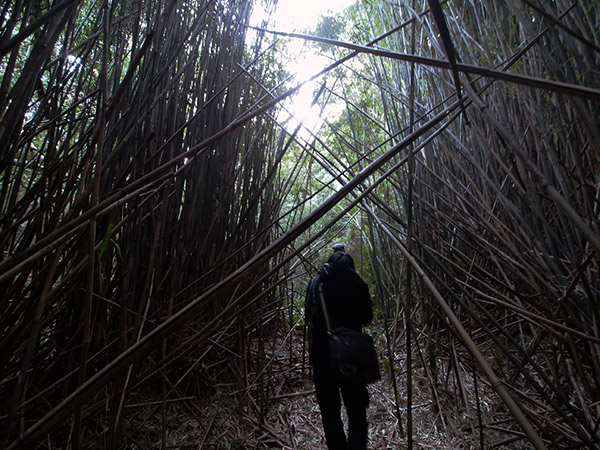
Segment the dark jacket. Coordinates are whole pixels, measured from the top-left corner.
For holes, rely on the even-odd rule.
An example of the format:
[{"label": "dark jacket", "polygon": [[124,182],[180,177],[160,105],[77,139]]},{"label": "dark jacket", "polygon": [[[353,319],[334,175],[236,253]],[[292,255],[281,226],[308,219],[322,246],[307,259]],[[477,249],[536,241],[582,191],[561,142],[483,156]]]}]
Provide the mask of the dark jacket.
[{"label": "dark jacket", "polygon": [[325,264],[311,281],[308,286],[305,305],[307,319],[312,325],[311,341],[309,350],[311,365],[325,365],[328,361],[328,340],[327,329],[321,305],[318,289],[318,284],[322,281],[327,310],[334,329],[341,326],[357,331],[362,331],[362,326],[368,324],[372,319],[373,315],[368,286],[361,278],[355,270],[347,266],[341,267],[329,264]]}]

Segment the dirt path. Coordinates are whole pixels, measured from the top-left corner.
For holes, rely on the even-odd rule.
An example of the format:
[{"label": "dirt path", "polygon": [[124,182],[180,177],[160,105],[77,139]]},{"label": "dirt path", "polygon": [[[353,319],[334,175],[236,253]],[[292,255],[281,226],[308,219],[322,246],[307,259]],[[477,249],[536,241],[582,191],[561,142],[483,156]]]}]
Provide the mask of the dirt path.
[{"label": "dirt path", "polygon": [[[172,428],[169,448],[225,450],[236,449],[286,449],[309,450],[326,449],[322,428],[320,412],[316,401],[311,379],[299,380],[293,388],[271,398],[271,408],[261,424],[255,414],[248,414],[236,408],[234,399],[223,397],[210,401],[202,408],[201,423],[189,417],[175,416],[179,425]],[[401,435],[394,412],[393,393],[391,385],[384,379],[369,387],[371,402],[368,410],[369,432],[369,449],[399,449],[406,448],[406,436]],[[440,449],[461,448],[459,443],[448,442],[435,421],[428,402],[414,405],[414,423],[419,425],[413,430],[415,449]],[[402,421],[405,428],[405,410],[401,408]]]}]

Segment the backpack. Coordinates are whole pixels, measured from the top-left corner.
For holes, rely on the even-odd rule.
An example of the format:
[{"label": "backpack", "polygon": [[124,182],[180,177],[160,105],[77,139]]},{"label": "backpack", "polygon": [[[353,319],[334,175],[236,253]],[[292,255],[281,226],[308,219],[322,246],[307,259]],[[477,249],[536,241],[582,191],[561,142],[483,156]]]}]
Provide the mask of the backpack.
[{"label": "backpack", "polygon": [[325,302],[322,283],[319,283],[318,289],[329,338],[330,371],[333,377],[342,383],[350,385],[365,385],[377,381],[381,378],[376,350],[372,338],[368,334],[343,327],[332,329]]}]

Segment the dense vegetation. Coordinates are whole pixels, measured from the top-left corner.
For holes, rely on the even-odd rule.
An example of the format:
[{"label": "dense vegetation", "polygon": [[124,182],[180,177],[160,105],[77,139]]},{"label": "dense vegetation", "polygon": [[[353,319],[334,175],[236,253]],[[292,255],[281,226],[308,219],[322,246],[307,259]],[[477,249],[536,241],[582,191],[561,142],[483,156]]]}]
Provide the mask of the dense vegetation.
[{"label": "dense vegetation", "polygon": [[[600,435],[600,121],[600,9],[595,1],[361,1],[302,35],[247,28],[253,3],[241,0],[106,1],[64,0],[55,2],[14,0],[3,3],[0,18],[0,251],[0,396],[3,445],[67,448],[181,445],[168,439],[173,403],[190,416],[201,417],[202,402],[221,391],[229,392],[239,415],[262,424],[275,395],[305,373],[302,299],[306,283],[334,241],[343,240],[371,286],[378,317],[372,331],[377,336],[404,445],[417,447],[412,394],[426,385],[431,412],[440,427],[467,447],[598,448]],[[332,61],[314,81],[314,101],[322,116],[319,128],[307,129],[285,116],[285,99],[295,94],[297,81],[286,69],[286,47],[298,39]]]}]

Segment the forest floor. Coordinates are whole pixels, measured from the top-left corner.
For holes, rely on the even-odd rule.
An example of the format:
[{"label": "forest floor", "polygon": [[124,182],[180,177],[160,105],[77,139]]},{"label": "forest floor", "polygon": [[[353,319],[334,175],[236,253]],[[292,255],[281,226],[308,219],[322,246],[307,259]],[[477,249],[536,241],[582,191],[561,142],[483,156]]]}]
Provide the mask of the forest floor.
[{"label": "forest floor", "polygon": [[[213,450],[250,449],[286,449],[309,450],[326,449],[320,413],[308,367],[303,367],[297,358],[292,364],[288,354],[273,357],[268,376],[261,378],[267,380],[264,385],[241,389],[233,383],[228,383],[229,388],[223,389],[224,384],[215,383],[211,394],[199,396],[202,400],[195,400],[192,409],[176,402],[169,408],[166,440],[167,448],[178,449],[209,449]],[[412,425],[413,449],[469,449],[474,439],[471,431],[477,427],[462,410],[461,400],[453,395],[437,399],[443,406],[444,418],[439,415],[433,405],[432,392],[429,382],[416,369],[413,376]],[[398,449],[407,448],[406,412],[406,397],[403,386],[398,385],[398,409],[395,400],[394,389],[386,373],[381,380],[369,386],[370,404],[368,409],[369,437],[368,449]],[[160,442],[161,426],[150,420],[137,431],[145,430],[146,448],[161,448],[154,443]],[[493,408],[488,398],[481,401],[488,411]],[[397,421],[397,408],[400,414],[402,426]],[[155,423],[152,429],[147,428],[151,421]],[[404,377],[397,377],[400,384]]]},{"label": "forest floor", "polygon": [[[232,376],[241,361],[230,358],[232,354],[226,351],[214,356],[212,367],[230,367],[209,377],[204,370],[190,378],[197,386],[195,395],[187,389],[188,397],[170,400],[164,414],[155,406],[140,410],[128,417],[124,432],[131,444],[127,448],[149,449],[214,450],[256,450],[260,449],[309,450],[326,449],[320,414],[300,329],[271,341],[259,351],[256,340],[252,344],[251,357],[243,363],[246,371],[245,381]],[[434,391],[421,361],[412,369],[412,448],[443,450],[481,448],[480,439],[484,439],[484,447],[513,450],[530,448],[519,430],[513,429],[498,397],[483,380],[476,387],[467,367],[460,366],[460,383],[449,359],[436,357],[437,384]],[[405,354],[394,354],[398,397],[397,403],[383,351],[380,355],[382,379],[368,386],[370,403],[367,413],[369,425],[369,450],[408,448]],[[379,349],[386,348],[381,331],[373,330]],[[478,409],[486,436],[479,436]],[[156,398],[140,399],[156,406]],[[257,364],[261,360],[268,364]]]},{"label": "forest floor", "polygon": [[[286,427],[288,437],[283,448],[300,449],[326,449],[322,428],[320,412],[313,389],[297,398],[292,397],[282,400],[274,409],[271,415],[279,425],[279,435],[283,435]],[[369,449],[392,449],[407,448],[406,429],[401,430],[399,426],[395,411],[393,391],[391,384],[383,380],[369,386],[370,404],[367,412],[369,425]],[[413,413],[419,416],[419,430],[413,430],[413,439],[419,443],[415,448],[430,449],[455,448],[443,440],[435,422],[430,420],[430,406],[429,401],[415,406]],[[405,408],[401,408],[402,426],[406,426]],[[308,379],[305,387],[312,388],[312,382]],[[345,415],[343,422],[347,423]]]},{"label": "forest floor", "polygon": [[[294,391],[279,395],[270,399],[270,406],[266,415],[260,420],[255,412],[247,414],[238,407],[236,399],[221,397],[213,401],[208,399],[202,408],[201,423],[195,418],[189,416],[182,410],[171,417],[167,442],[169,448],[190,449],[288,449],[309,450],[326,449],[319,410],[311,380],[307,379],[298,383]],[[369,449],[396,449],[407,448],[406,430],[400,430],[395,413],[392,387],[385,379],[369,386],[370,400],[368,411],[369,433]],[[413,432],[414,448],[423,449],[446,449],[467,448],[456,442],[451,442],[439,428],[439,422],[435,420],[429,401],[422,404],[416,404],[413,411]],[[405,408],[400,410],[403,426],[406,426]],[[347,423],[345,413],[343,422]]]}]

